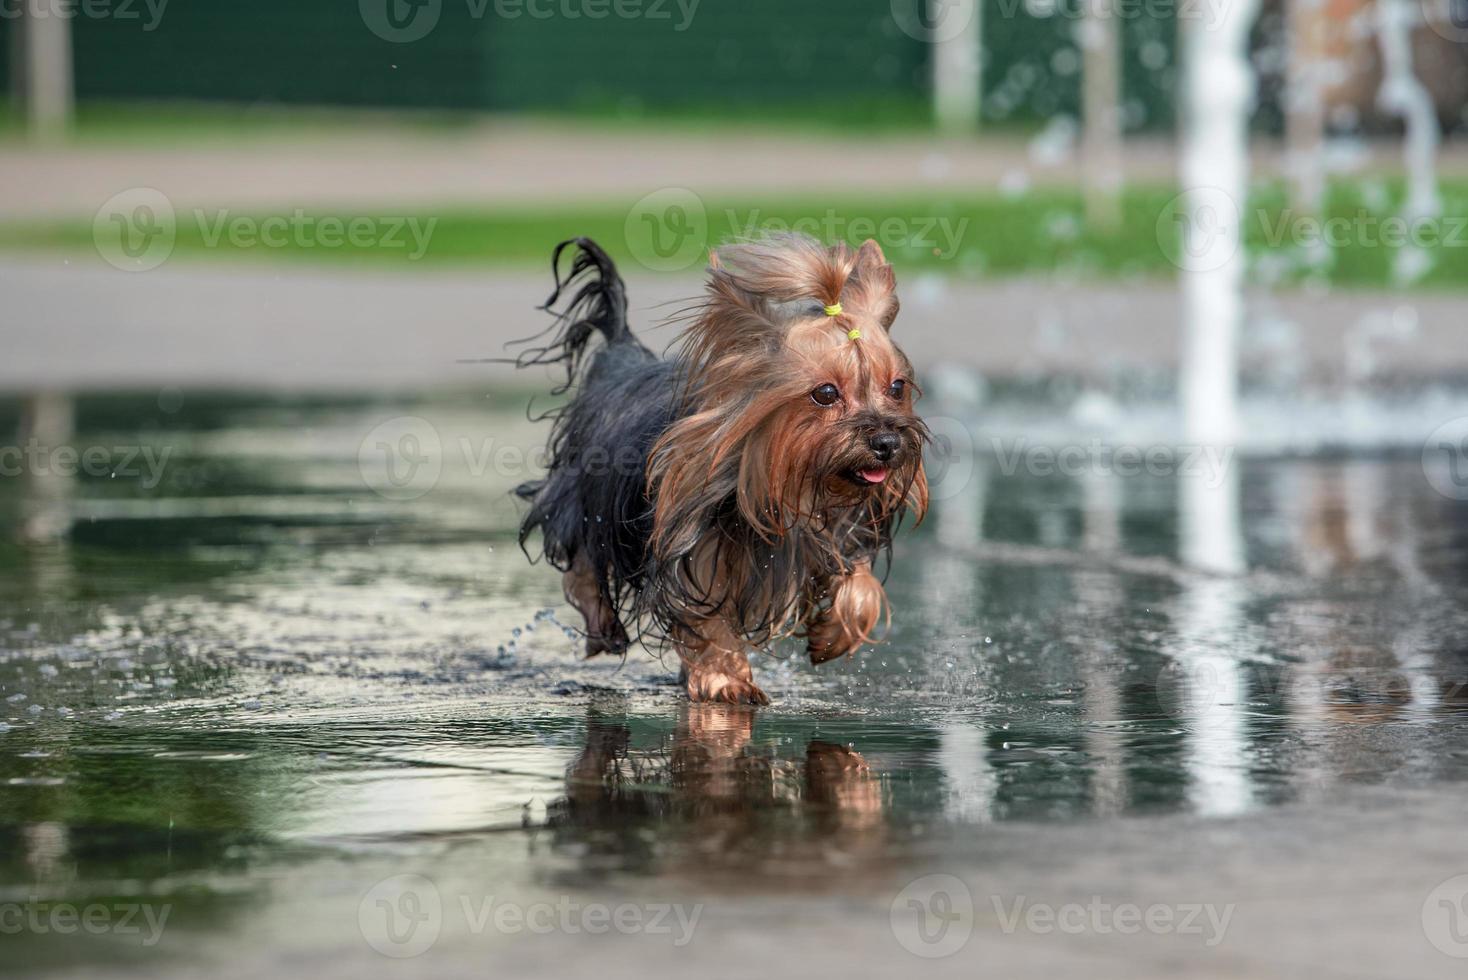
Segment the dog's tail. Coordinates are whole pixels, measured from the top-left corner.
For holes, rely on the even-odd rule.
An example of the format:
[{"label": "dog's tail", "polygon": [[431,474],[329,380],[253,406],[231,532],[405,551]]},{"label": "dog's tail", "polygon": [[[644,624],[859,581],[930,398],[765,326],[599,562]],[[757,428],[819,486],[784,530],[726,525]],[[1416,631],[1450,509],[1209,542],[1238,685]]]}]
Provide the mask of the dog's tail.
[{"label": "dog's tail", "polygon": [[[524,342],[549,338],[543,346],[525,349],[516,359],[517,366],[564,364],[567,372],[566,385],[556,390],[557,395],[568,389],[578,376],[594,333],[602,333],[608,345],[637,342],[627,324],[627,303],[625,285],[612,259],[590,238],[580,237],[560,242],[553,251],[552,264],[555,286],[551,295],[540,308],[554,315],[555,320],[544,332]],[[567,275],[561,276],[562,254],[573,245],[577,249]],[[571,295],[563,310],[555,308],[565,294]]]}]

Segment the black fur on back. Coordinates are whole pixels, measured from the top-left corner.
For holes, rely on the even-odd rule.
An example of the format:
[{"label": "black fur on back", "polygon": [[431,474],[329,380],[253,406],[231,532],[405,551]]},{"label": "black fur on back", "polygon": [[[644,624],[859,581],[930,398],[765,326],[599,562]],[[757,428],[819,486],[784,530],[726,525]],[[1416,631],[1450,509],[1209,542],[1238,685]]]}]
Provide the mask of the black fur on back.
[{"label": "black fur on back", "polygon": [[[520,525],[519,543],[533,561],[528,541],[538,529],[546,561],[564,572],[583,554],[594,569],[602,596],[617,612],[630,635],[656,641],[687,630],[705,614],[730,613],[749,642],[759,647],[820,604],[824,596],[810,590],[817,577],[847,571],[855,559],[873,560],[889,555],[895,517],[874,518],[862,508],[844,513],[820,533],[796,529],[775,543],[763,539],[738,516],[731,473],[710,474],[712,483],[729,483],[728,500],[707,515],[708,531],[719,547],[736,550],[752,559],[740,564],[753,573],[730,584],[734,594],[715,596],[690,577],[690,555],[667,556],[656,562],[649,550],[653,507],[647,484],[648,460],[654,445],[670,425],[687,410],[682,368],[676,358],[663,360],[638,341],[627,326],[625,286],[610,258],[590,239],[578,238],[557,244],[553,254],[555,289],[543,308],[555,316],[545,344],[525,351],[517,364],[565,364],[568,378],[555,392],[572,392],[571,400],[546,416],[554,420],[548,443],[547,477],[518,486],[516,494],[531,504]],[[560,277],[561,256],[572,245],[578,249],[568,275]],[[574,286],[576,290],[563,310],[553,307]],[[594,350],[589,347],[597,333],[605,341]],[[784,597],[798,595],[795,609]]]}]

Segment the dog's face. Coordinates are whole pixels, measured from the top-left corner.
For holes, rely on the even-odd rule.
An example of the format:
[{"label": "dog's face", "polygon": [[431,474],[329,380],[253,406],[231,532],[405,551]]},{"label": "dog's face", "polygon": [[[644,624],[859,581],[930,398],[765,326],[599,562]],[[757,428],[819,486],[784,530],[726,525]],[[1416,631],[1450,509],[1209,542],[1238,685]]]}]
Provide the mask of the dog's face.
[{"label": "dog's face", "polygon": [[919,392],[911,365],[888,335],[897,310],[895,300],[881,311],[857,308],[832,317],[818,304],[800,310],[787,330],[784,363],[777,363],[778,385],[789,401],[771,417],[771,485],[803,488],[816,494],[815,511],[870,501],[874,512],[884,514],[899,510],[921,476],[925,430],[914,409]]},{"label": "dog's face", "polygon": [[928,499],[920,452],[927,432],[913,410],[918,391],[910,363],[889,337],[898,309],[893,272],[874,241],[855,251],[794,235],[733,246],[712,257],[707,299],[683,339],[682,362],[687,375],[691,411],[669,428],[652,453],[650,481],[657,488],[654,544],[670,552],[687,547],[702,526],[702,516],[732,493],[745,520],[767,538],[777,538],[799,524],[829,526],[836,510],[858,508],[873,521],[887,520],[906,508],[922,513]]}]

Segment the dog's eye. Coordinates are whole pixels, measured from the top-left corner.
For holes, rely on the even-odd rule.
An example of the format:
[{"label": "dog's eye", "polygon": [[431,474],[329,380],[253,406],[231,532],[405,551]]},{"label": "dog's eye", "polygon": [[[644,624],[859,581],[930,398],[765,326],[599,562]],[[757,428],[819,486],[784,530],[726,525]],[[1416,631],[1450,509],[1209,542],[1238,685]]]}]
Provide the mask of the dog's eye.
[{"label": "dog's eye", "polygon": [[900,400],[905,396],[906,390],[906,382],[902,379],[898,379],[893,381],[887,390],[888,396],[895,400]]},{"label": "dog's eye", "polygon": [[817,387],[810,394],[811,399],[817,404],[824,407],[828,407],[835,404],[840,398],[840,393],[835,385],[827,383]]}]

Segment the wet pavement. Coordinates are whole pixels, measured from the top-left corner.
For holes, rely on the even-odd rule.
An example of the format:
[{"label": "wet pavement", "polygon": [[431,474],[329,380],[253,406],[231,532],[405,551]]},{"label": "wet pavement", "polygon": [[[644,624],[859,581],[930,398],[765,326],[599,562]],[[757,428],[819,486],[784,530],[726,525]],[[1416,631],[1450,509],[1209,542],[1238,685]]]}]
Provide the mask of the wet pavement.
[{"label": "wet pavement", "polygon": [[[531,472],[540,436],[517,392],[447,394],[426,400],[204,394],[175,390],[45,399],[32,405],[23,465],[0,478],[0,930],[5,965],[31,974],[270,975],[639,975],[736,968],[780,975],[884,975],[923,969],[954,975],[1048,976],[1079,968],[1100,976],[1459,976],[1468,950],[1468,741],[1468,485],[1452,482],[1463,460],[1408,451],[1233,455],[1213,466],[1164,455],[1147,466],[1109,453],[1076,467],[976,439],[933,461],[935,504],[927,523],[901,536],[888,585],[896,615],[885,643],[818,670],[781,647],[755,665],[774,706],[760,711],[687,705],[670,669],[649,653],[584,662],[554,571],[529,564],[516,545],[510,487]],[[0,401],[0,432],[20,426],[24,404]]]}]

